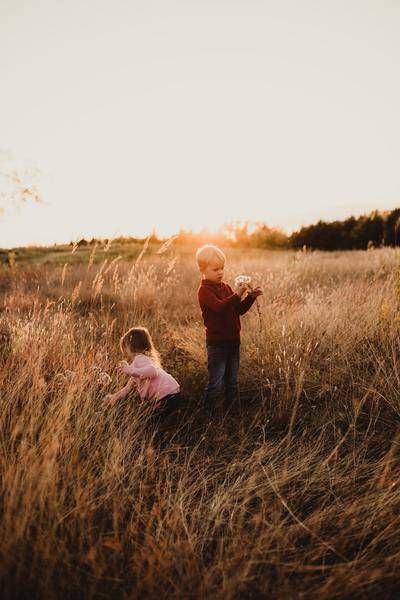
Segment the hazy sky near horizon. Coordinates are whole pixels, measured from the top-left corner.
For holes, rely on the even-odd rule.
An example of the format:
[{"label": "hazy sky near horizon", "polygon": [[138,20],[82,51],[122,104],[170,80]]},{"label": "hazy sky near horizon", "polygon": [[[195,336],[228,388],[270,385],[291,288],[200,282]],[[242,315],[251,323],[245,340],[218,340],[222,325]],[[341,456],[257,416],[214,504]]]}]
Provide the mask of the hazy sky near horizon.
[{"label": "hazy sky near horizon", "polygon": [[229,0],[115,0],[111,1],[3,0],[0,4],[0,69],[2,85],[0,104],[0,157],[11,156],[17,165],[38,167],[44,204],[9,210],[0,220],[0,246],[61,242],[85,236],[145,235],[154,229],[161,235],[170,235],[181,227],[198,229],[238,220],[260,220],[288,231],[321,218],[332,219],[400,205],[400,77],[400,3],[396,0]]}]

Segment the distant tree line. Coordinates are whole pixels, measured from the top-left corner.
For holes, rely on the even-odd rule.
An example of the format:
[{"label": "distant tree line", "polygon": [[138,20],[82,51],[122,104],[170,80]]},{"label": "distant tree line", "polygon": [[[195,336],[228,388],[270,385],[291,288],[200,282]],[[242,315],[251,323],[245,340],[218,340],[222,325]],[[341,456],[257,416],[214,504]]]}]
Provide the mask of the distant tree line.
[{"label": "distant tree line", "polygon": [[345,220],[329,222],[320,221],[316,224],[304,227],[290,236],[289,245],[293,248],[301,248],[305,246],[312,249],[329,250],[339,250],[366,249],[370,247],[391,246],[400,246],[400,209],[396,209],[386,212],[373,211],[368,215],[364,215],[357,217],[350,217]]},{"label": "distant tree line", "polygon": [[[290,235],[276,228],[272,228],[263,223],[234,223],[223,226],[217,233],[211,234],[207,231],[195,232],[181,230],[173,238],[173,246],[183,245],[192,246],[211,242],[225,246],[249,248],[280,249],[296,249],[305,248],[331,251],[336,250],[366,249],[371,247],[392,246],[400,246],[400,207],[391,211],[384,212],[374,211],[369,214],[356,217],[352,216],[342,221],[337,220],[331,222],[319,221],[315,224],[303,227]],[[122,245],[136,243],[144,243],[146,238],[121,236],[112,240],[83,239],[71,244],[79,247],[110,243]],[[165,243],[165,239],[158,238],[157,234],[152,233],[148,241],[152,244]]]}]

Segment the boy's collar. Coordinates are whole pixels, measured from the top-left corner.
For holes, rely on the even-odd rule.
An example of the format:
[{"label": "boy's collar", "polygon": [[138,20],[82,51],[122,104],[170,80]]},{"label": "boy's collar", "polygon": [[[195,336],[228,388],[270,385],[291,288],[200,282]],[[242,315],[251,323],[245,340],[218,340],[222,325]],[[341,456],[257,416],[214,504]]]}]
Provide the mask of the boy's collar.
[{"label": "boy's collar", "polygon": [[220,286],[222,285],[223,281],[219,282],[213,282],[207,279],[202,279],[201,282],[202,285]]}]

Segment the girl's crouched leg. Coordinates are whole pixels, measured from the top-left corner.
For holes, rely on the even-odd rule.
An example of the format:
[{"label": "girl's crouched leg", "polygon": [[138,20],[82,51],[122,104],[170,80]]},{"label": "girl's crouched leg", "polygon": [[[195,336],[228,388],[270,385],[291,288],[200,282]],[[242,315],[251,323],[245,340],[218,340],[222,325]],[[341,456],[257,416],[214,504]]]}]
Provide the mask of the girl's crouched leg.
[{"label": "girl's crouched leg", "polygon": [[160,401],[160,406],[156,408],[152,416],[155,432],[155,438],[157,441],[160,448],[166,448],[177,430],[180,416],[182,412],[182,397],[180,393],[167,396]]}]

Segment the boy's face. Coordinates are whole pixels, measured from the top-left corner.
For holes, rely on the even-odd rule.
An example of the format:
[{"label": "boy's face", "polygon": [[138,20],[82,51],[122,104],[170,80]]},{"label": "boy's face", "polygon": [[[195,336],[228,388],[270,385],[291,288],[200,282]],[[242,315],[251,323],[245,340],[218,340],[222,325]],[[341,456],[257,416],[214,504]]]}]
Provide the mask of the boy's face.
[{"label": "boy's face", "polygon": [[224,262],[215,260],[213,263],[208,264],[202,271],[203,279],[206,279],[214,283],[219,283],[223,280],[224,266]]}]

